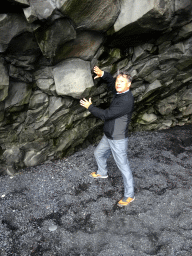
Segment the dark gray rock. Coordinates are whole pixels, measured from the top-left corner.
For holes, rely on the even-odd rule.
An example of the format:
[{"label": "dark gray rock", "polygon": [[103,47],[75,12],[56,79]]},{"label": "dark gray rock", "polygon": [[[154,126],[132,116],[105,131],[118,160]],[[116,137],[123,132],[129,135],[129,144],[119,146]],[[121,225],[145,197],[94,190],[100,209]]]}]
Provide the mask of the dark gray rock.
[{"label": "dark gray rock", "polygon": [[159,61],[158,58],[153,58],[148,61],[146,61],[146,63],[142,68],[138,74],[138,78],[139,77],[143,78],[148,75],[152,72],[157,69],[159,65]]},{"label": "dark gray rock", "polygon": [[1,14],[0,17],[0,35],[1,33],[0,42],[0,52],[5,52],[11,40],[16,36],[20,34],[29,31],[27,32],[32,32],[34,28],[34,26],[30,24],[28,24],[23,16],[18,14]]},{"label": "dark gray rock", "polygon": [[8,70],[5,64],[5,62],[3,58],[0,58],[0,89],[2,89],[5,87],[3,86],[7,86],[9,85],[9,81]]},{"label": "dark gray rock", "polygon": [[192,4],[190,0],[185,0],[181,1],[179,0],[175,0],[175,7],[174,5],[175,10],[174,17],[171,23],[171,26],[174,27],[179,27],[188,23],[192,20],[191,13],[192,15]]},{"label": "dark gray rock", "polygon": [[150,83],[152,83],[156,80],[160,80],[160,79],[162,75],[162,71],[158,69],[157,69],[153,71],[148,75],[144,77],[144,80]]},{"label": "dark gray rock", "polygon": [[108,54],[109,55],[108,58],[102,61],[101,62],[101,67],[106,66],[107,66],[114,63],[122,58],[120,49],[116,48],[112,49],[111,48]]},{"label": "dark gray rock", "polygon": [[149,1],[151,2],[146,1],[141,1],[123,1],[121,7],[121,12],[116,21],[114,25],[114,30],[116,33],[109,39],[108,44],[113,47],[117,47],[118,46],[123,48],[127,48],[126,45],[132,46],[139,45],[143,42],[148,42],[150,37],[152,39],[156,38],[159,33],[159,31],[163,31],[169,28],[170,23],[171,19],[171,15],[173,14],[173,1]]},{"label": "dark gray rock", "polygon": [[20,5],[24,7],[25,5],[25,7],[28,6],[29,6],[29,0],[9,0],[9,2]]},{"label": "dark gray rock", "polygon": [[20,147],[18,147],[14,145],[13,146],[9,148],[4,151],[3,155],[6,160],[6,161],[8,164],[9,165],[13,165],[19,163],[20,160],[22,156],[22,154],[19,148]]},{"label": "dark gray rock", "polygon": [[[39,57],[41,53],[37,42],[34,34],[30,32],[23,32],[13,38],[9,44],[8,48],[7,49],[6,60],[14,62],[14,61],[21,62],[21,65],[24,66],[25,68],[25,65],[33,64]],[[22,60],[25,63],[22,65]]]},{"label": "dark gray rock", "polygon": [[45,57],[49,58],[53,58],[56,54],[56,52],[60,46],[61,47],[66,42],[76,38],[76,32],[75,30],[68,19],[57,19],[51,26],[47,28],[47,27],[44,28],[43,26],[36,30],[35,34],[36,34],[37,41],[42,52]]},{"label": "dark gray rock", "polygon": [[3,121],[4,117],[4,102],[0,102],[0,122]]},{"label": "dark gray rock", "polygon": [[8,95],[9,81],[8,70],[6,66],[5,67],[5,62],[3,58],[0,58],[0,102],[4,100],[5,100]]},{"label": "dark gray rock", "polygon": [[157,80],[152,83],[146,86],[146,89],[143,95],[142,94],[142,98],[146,98],[147,97],[155,91],[153,90],[155,90],[162,87],[162,85],[160,81],[158,80]]},{"label": "dark gray rock", "polygon": [[43,105],[38,108],[37,108],[34,110],[28,110],[27,112],[27,116],[25,121],[25,125],[32,127],[35,131],[36,130],[43,126],[47,121],[49,117],[48,116],[48,101],[44,103],[44,104],[41,102]]},{"label": "dark gray rock", "polygon": [[37,58],[38,57],[34,55],[28,56],[19,56],[9,55],[5,57],[6,61],[12,65],[14,65],[14,66],[23,68],[25,70],[33,70],[35,69],[34,64],[36,62]]},{"label": "dark gray rock", "polygon": [[103,35],[97,32],[89,31],[77,31],[76,39],[66,43],[62,46],[60,48],[57,52],[53,60],[55,64],[65,59],[72,58],[79,58],[83,60],[92,60],[102,43],[104,39]]},{"label": "dark gray rock", "polygon": [[5,101],[5,109],[10,109],[12,108],[21,106],[29,103],[29,101],[31,94],[31,88],[28,84],[21,82],[10,82],[9,90],[9,94]]},{"label": "dark gray rock", "polygon": [[20,68],[13,65],[10,65],[9,68],[9,76],[14,79],[18,81],[26,82],[27,83],[31,83],[32,81],[32,73],[23,69],[24,68]]},{"label": "dark gray rock", "polygon": [[85,89],[93,86],[93,82],[92,77],[90,71],[90,62],[81,60],[77,58],[78,59],[73,58],[75,59],[69,59],[62,62],[56,65],[53,69],[53,73],[56,87],[56,91],[58,95],[66,95],[71,96],[75,98],[80,98]]},{"label": "dark gray rock", "polygon": [[64,98],[52,96],[50,97],[49,98],[49,117],[50,117],[61,108],[64,106],[66,106],[66,100]]},{"label": "dark gray rock", "polygon": [[49,95],[55,95],[56,93],[56,91],[54,79],[52,69],[52,67],[44,67],[34,72],[34,79],[38,88]]},{"label": "dark gray rock", "polygon": [[177,95],[173,95],[161,101],[157,104],[156,105],[157,109],[161,115],[170,115],[172,112],[177,106],[177,102],[178,98]]},{"label": "dark gray rock", "polygon": [[[132,1],[123,1],[121,7],[121,12],[117,20],[114,25],[115,32],[116,32],[125,27],[133,23],[138,21],[139,25],[144,28],[148,27],[149,28],[153,30],[158,29],[156,30],[160,30],[165,29],[165,24],[167,24],[168,26],[167,20],[169,21],[170,17],[168,15],[169,10],[167,9],[170,8],[170,4],[166,1],[150,1],[150,2],[145,0],[141,2],[140,1],[136,1],[130,0]],[[153,19],[153,24],[150,28],[150,20],[146,21],[146,19]],[[157,22],[161,19],[161,23]],[[155,17],[155,20],[152,18]]]},{"label": "dark gray rock", "polygon": [[177,37],[176,37],[174,41],[176,42],[189,37],[192,36],[192,23],[190,23],[186,25],[181,28],[179,32]]},{"label": "dark gray rock", "polygon": [[170,81],[175,78],[178,73],[178,69],[174,67],[172,67],[162,72],[161,77],[159,79],[164,85],[165,83]]},{"label": "dark gray rock", "polygon": [[156,121],[157,120],[157,116],[154,114],[146,113],[141,116],[141,120],[138,122],[141,124],[150,124]]},{"label": "dark gray rock", "polygon": [[29,151],[28,151],[25,156],[24,158],[24,162],[26,166],[34,166],[46,161],[46,157],[45,150],[39,151],[41,152],[36,152],[33,150]]},{"label": "dark gray rock", "polygon": [[185,56],[185,55],[181,57],[175,65],[176,68],[180,71],[185,71],[189,69],[190,69],[191,65],[192,65],[192,61],[191,56]]},{"label": "dark gray rock", "polygon": [[30,7],[24,9],[24,13],[27,20],[31,23],[37,19],[42,20],[50,18],[53,14],[53,13],[56,8],[54,1],[50,0],[38,1],[34,0],[30,0]]},{"label": "dark gray rock", "polygon": [[37,90],[31,95],[29,103],[29,109],[35,109],[33,110],[37,109],[42,106],[46,104],[46,102],[47,104],[49,100],[47,94],[46,94],[39,90]]},{"label": "dark gray rock", "polygon": [[113,25],[119,14],[120,10],[120,5],[119,0],[103,0],[91,1],[87,0],[83,1],[69,0],[65,0],[67,1],[61,2],[57,1],[57,6],[59,10],[64,14],[62,15],[67,15],[75,24],[77,29],[86,30],[102,31],[106,31]]},{"label": "dark gray rock", "polygon": [[158,46],[159,54],[161,54],[167,51],[171,45],[171,41],[166,41],[164,42],[159,45]]},{"label": "dark gray rock", "polygon": [[183,115],[186,116],[192,115],[192,104],[189,104],[186,108],[185,110],[184,108]]},{"label": "dark gray rock", "polygon": [[180,99],[183,101],[185,101],[189,103],[192,102],[192,89],[188,89],[184,90],[184,92],[180,95]]},{"label": "dark gray rock", "polygon": [[143,85],[141,86],[140,86],[137,88],[133,90],[132,91],[133,96],[136,97],[142,94],[142,92],[143,94],[145,90],[145,86]]},{"label": "dark gray rock", "polygon": [[145,49],[141,46],[137,46],[135,47],[134,48],[134,52],[132,61],[134,62],[138,62],[138,60],[143,58],[147,56],[148,55],[145,51]]}]

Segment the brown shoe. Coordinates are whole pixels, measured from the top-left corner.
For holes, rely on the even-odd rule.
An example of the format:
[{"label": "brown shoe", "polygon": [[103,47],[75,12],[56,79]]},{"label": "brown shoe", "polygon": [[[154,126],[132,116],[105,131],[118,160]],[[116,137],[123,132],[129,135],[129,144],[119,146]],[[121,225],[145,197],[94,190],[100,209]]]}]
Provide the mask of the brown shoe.
[{"label": "brown shoe", "polygon": [[135,196],[134,198],[129,197],[126,199],[124,198],[119,201],[117,205],[121,207],[123,206],[127,206],[127,205],[135,200]]},{"label": "brown shoe", "polygon": [[104,176],[101,175],[96,173],[97,172],[92,172],[90,175],[91,177],[96,178],[108,178],[108,175]]}]

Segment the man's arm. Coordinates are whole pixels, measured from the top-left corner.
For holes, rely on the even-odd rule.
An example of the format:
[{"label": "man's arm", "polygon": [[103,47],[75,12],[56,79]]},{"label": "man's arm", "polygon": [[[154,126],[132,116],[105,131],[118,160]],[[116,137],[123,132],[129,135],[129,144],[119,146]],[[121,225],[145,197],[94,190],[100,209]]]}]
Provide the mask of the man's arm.
[{"label": "man's arm", "polygon": [[[93,69],[94,72],[97,76],[93,78],[96,79],[100,77],[102,77],[103,80],[107,82],[108,88],[114,93],[116,93],[115,86],[115,80],[111,75],[110,73],[106,72],[103,71],[96,66]],[[80,105],[86,108],[87,110],[92,104],[91,99],[90,97],[88,102],[85,98],[84,98],[80,100]]]},{"label": "man's arm", "polygon": [[132,112],[133,110],[134,99],[130,91],[129,96],[129,98],[127,102],[126,103],[123,101],[119,101],[117,104],[113,105],[106,109],[101,109],[92,105],[89,106],[88,109],[93,115],[103,120],[115,119],[124,115]]}]

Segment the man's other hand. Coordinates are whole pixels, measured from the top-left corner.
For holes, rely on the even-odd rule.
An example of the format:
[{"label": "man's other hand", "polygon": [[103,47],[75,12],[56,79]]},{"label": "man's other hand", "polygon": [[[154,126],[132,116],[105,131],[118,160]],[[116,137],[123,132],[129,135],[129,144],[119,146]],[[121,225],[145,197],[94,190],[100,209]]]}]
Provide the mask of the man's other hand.
[{"label": "man's other hand", "polygon": [[105,71],[103,71],[96,66],[93,68],[94,73],[98,76],[94,77],[94,79],[96,79],[102,76],[104,72]]},{"label": "man's other hand", "polygon": [[80,105],[86,108],[87,110],[89,107],[92,103],[91,98],[89,98],[89,101],[84,98],[80,100]]}]

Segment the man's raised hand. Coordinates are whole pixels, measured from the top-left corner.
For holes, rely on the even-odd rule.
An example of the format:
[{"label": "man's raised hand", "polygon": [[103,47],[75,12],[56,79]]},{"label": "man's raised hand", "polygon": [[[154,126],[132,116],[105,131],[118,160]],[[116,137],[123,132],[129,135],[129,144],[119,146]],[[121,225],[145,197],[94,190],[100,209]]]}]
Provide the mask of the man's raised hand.
[{"label": "man's raised hand", "polygon": [[87,110],[89,107],[92,103],[91,98],[89,98],[89,101],[84,98],[80,100],[80,105],[86,108]]},{"label": "man's raised hand", "polygon": [[94,77],[94,79],[96,79],[102,76],[104,72],[105,71],[103,71],[96,66],[93,68],[94,73],[98,76]]}]

